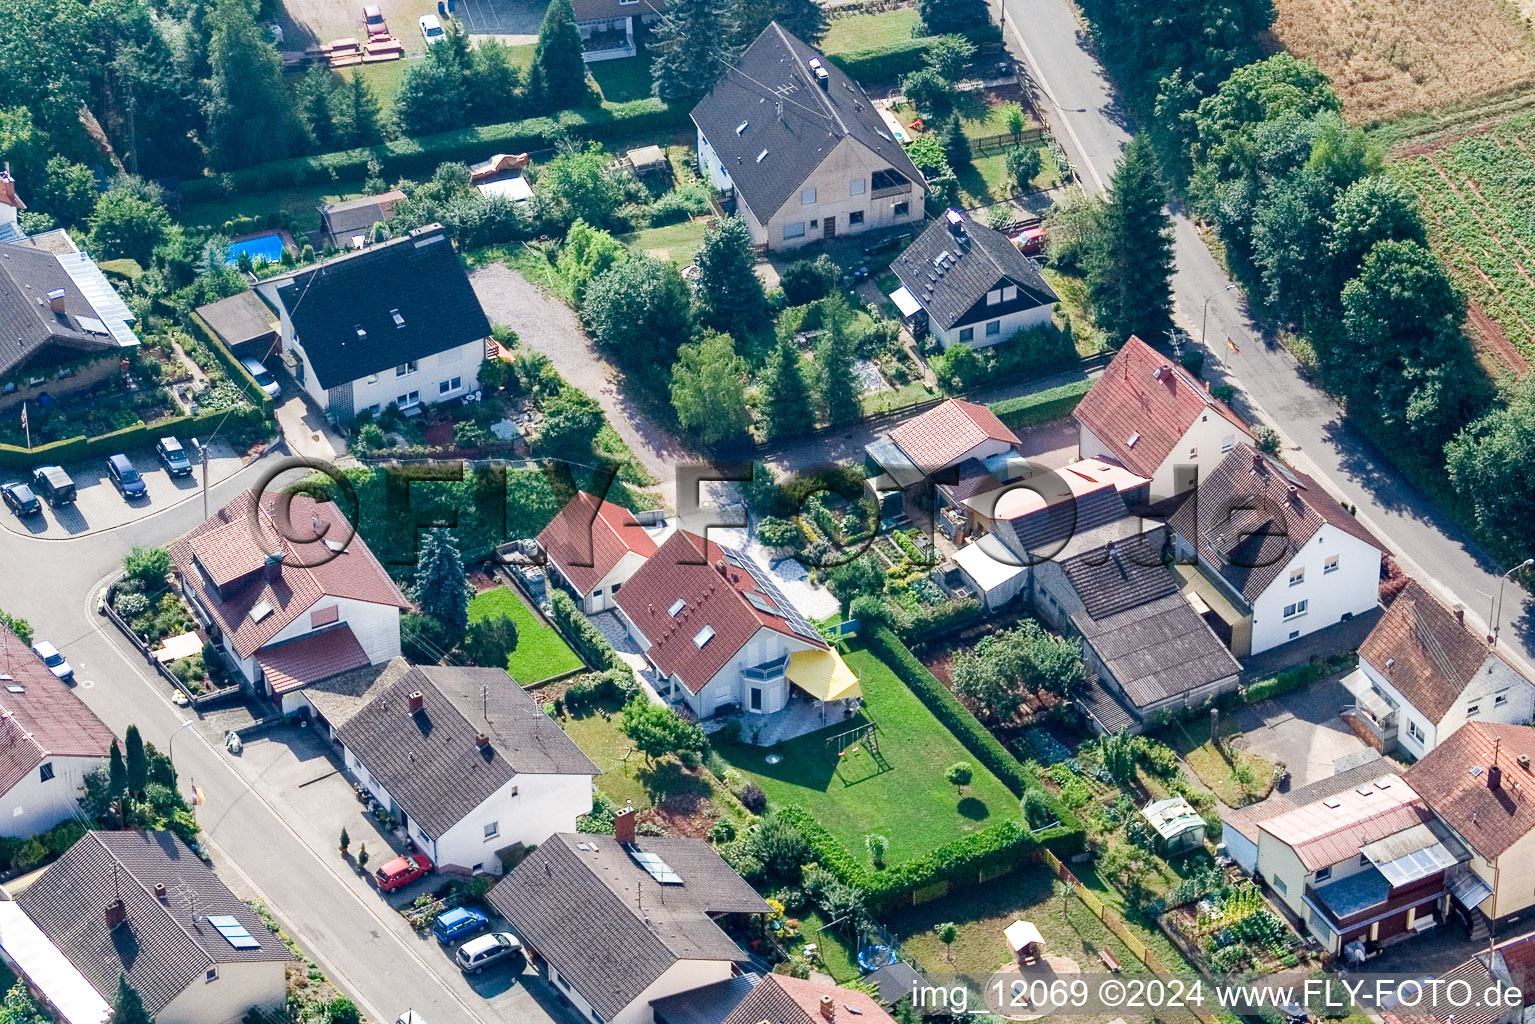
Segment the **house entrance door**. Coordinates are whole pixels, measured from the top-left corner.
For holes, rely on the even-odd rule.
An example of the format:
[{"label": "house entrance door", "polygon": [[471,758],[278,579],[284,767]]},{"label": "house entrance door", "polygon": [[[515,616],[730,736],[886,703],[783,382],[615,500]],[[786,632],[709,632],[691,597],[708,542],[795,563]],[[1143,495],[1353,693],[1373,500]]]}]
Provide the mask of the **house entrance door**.
[{"label": "house entrance door", "polygon": [[836,216],[824,217],[824,238],[833,238],[836,234]]},{"label": "house entrance door", "polygon": [[749,691],[749,708],[753,711],[762,711],[762,690],[758,687],[751,687]]}]

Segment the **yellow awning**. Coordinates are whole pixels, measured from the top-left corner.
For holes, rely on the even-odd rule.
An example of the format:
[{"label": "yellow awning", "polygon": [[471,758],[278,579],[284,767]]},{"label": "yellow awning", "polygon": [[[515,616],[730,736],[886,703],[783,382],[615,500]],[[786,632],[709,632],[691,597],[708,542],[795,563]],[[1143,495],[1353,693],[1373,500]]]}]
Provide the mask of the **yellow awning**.
[{"label": "yellow awning", "polygon": [[786,676],[793,683],[821,701],[862,697],[857,675],[847,666],[835,649],[796,652],[791,655]]}]

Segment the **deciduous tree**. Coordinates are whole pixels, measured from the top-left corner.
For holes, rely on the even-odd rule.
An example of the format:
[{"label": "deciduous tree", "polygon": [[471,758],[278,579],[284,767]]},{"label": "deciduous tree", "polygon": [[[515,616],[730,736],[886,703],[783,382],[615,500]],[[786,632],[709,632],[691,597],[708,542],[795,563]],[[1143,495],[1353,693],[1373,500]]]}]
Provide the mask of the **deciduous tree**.
[{"label": "deciduous tree", "polygon": [[1480,531],[1517,559],[1535,549],[1535,520],[1529,513],[1535,506],[1535,376],[1527,375],[1516,383],[1506,384],[1502,404],[1467,426],[1446,447],[1446,462],[1451,484],[1473,513]]},{"label": "deciduous tree", "polygon": [[515,622],[509,615],[487,616],[469,624],[463,645],[463,651],[467,660],[473,665],[486,667],[507,668],[509,655],[516,649],[519,638],[518,630]]},{"label": "deciduous tree", "polygon": [[208,58],[211,73],[207,102],[209,164],[218,169],[235,168],[288,155],[294,124],[283,79],[281,58],[266,34],[254,21],[251,7],[243,0],[218,0],[207,19],[211,31]]},{"label": "deciduous tree", "polygon": [[639,696],[629,701],[623,708],[620,719],[620,728],[644,756],[648,764],[671,753],[702,752],[706,738],[697,723],[688,722],[670,708]]},{"label": "deciduous tree", "polygon": [[746,404],[747,364],[736,352],[733,339],[728,335],[708,330],[697,343],[680,347],[678,362],[672,367],[672,402],[681,424],[706,444],[712,445],[744,435],[750,422],[750,414]]},{"label": "deciduous tree", "polygon": [[960,32],[990,24],[990,11],[986,0],[918,0],[917,9],[923,30],[930,35]]},{"label": "deciduous tree", "polygon": [[91,217],[88,245],[98,259],[130,258],[147,267],[154,250],[166,237],[171,227],[171,221],[158,186],[141,178],[120,174],[97,200]]}]

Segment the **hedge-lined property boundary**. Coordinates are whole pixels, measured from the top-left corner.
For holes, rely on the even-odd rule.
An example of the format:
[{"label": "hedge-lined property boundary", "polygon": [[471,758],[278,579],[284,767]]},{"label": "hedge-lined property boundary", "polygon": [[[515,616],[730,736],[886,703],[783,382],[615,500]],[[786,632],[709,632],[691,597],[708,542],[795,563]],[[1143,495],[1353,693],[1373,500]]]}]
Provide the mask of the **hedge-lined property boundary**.
[{"label": "hedge-lined property boundary", "polygon": [[[171,435],[181,437],[196,436],[214,428],[225,418],[226,410],[199,412],[194,416],[184,415],[146,424],[142,423],[113,432],[92,437],[79,436],[29,448],[0,444],[0,466],[9,469],[26,469],[41,465],[59,464],[99,457],[151,444],[158,438]],[[237,409],[229,412],[226,427],[247,426],[263,420],[265,415],[256,409]]]},{"label": "hedge-lined property boundary", "polygon": [[224,370],[229,379],[239,386],[249,399],[254,403],[264,416],[270,413],[275,405],[275,399],[265,393],[260,386],[214,331],[199,314],[194,311],[189,314],[189,319]]},{"label": "hedge-lined property boundary", "polygon": [[689,123],[688,108],[668,106],[658,99],[644,99],[602,108],[562,111],[551,117],[539,117],[396,141],[375,146],[268,162],[221,175],[181,183],[182,202],[214,201],[233,193],[257,192],[332,181],[357,181],[367,176],[369,159],[377,160],[386,179],[429,176],[440,163],[456,161],[473,162],[499,152],[548,149],[564,136],[600,142],[632,133],[672,131]]},{"label": "hedge-lined property boundary", "polygon": [[[923,66],[924,55],[937,36],[922,36],[884,45],[854,50],[839,54],[828,54],[828,59],[857,81],[866,86],[872,83],[894,80]],[[968,31],[963,34],[976,44],[999,42],[1001,38],[1001,29],[995,25]]]},{"label": "hedge-lined property boundary", "polygon": [[993,403],[988,407],[1008,428],[1015,431],[1057,419],[1070,414],[1090,389],[1093,381],[1088,378],[1031,394]]}]

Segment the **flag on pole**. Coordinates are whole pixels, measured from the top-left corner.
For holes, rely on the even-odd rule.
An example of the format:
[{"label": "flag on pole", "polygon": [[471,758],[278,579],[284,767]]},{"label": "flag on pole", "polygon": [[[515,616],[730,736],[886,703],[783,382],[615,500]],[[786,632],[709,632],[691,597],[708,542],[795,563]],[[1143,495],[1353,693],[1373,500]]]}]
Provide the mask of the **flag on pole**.
[{"label": "flag on pole", "polygon": [[1227,347],[1234,353],[1240,354],[1240,349],[1229,336],[1226,340]]},{"label": "flag on pole", "polygon": [[195,806],[199,806],[205,803],[205,793],[203,788],[195,784],[192,785],[193,797],[193,802]]},{"label": "flag on pole", "polygon": [[24,400],[20,421],[26,435],[27,448],[30,448],[30,432],[28,418],[27,402]]}]

